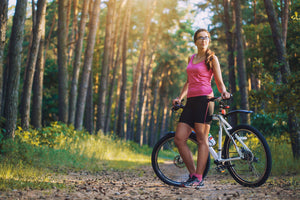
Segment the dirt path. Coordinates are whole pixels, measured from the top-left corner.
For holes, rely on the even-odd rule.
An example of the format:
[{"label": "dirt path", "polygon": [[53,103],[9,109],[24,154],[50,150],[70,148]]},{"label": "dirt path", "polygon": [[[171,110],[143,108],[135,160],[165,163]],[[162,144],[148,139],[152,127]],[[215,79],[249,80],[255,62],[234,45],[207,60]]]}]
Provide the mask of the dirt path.
[{"label": "dirt path", "polygon": [[292,177],[275,178],[271,177],[266,184],[258,188],[247,188],[235,183],[231,177],[227,174],[209,174],[205,181],[205,185],[202,189],[185,188],[181,188],[165,185],[159,179],[155,177],[151,167],[148,166],[136,171],[120,172],[102,172],[96,175],[92,175],[85,172],[78,173],[70,172],[69,174],[53,178],[54,180],[63,182],[69,186],[65,189],[58,189],[54,188],[50,190],[29,190],[0,192],[0,199],[172,199],[176,200],[185,199],[273,199],[300,199],[300,185],[291,184]]}]

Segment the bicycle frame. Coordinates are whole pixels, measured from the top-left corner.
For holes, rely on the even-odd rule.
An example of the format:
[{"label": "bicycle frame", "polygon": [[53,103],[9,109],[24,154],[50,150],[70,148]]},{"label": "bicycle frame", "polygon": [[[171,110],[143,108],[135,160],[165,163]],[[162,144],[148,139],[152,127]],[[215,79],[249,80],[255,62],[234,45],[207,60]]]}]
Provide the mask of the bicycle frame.
[{"label": "bicycle frame", "polygon": [[[224,118],[221,114],[214,114],[213,116],[213,120],[219,121],[219,125],[218,142],[218,148],[217,152],[215,151],[213,147],[209,147],[209,151],[213,157],[215,161],[223,163],[229,161],[238,160],[244,158],[243,154],[238,147],[229,132],[232,128],[231,126]],[[224,159],[222,159],[222,132],[223,128],[230,139],[231,138],[236,149],[239,155],[239,157]],[[246,146],[242,140],[242,138],[238,136],[235,136],[238,141],[242,144],[245,149],[252,153],[248,147]]]}]

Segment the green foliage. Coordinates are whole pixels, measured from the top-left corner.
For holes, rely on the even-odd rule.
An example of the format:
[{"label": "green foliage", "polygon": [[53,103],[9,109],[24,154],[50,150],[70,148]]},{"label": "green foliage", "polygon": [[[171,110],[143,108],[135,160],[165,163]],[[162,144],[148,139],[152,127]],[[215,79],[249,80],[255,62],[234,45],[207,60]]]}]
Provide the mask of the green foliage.
[{"label": "green foliage", "polygon": [[41,130],[31,129],[27,131],[23,131],[20,126],[18,131],[16,131],[16,136],[18,136],[21,140],[22,141],[26,143],[38,146],[43,145],[45,145],[49,147],[53,147],[63,141],[67,141],[69,142],[76,141],[85,137],[87,134],[86,132],[80,131],[75,130],[73,126],[68,126],[62,123],[57,122],[53,122],[49,127],[42,128]]},{"label": "green foliage", "polygon": [[44,123],[48,126],[52,121],[57,121],[58,119],[58,95],[57,93],[58,89],[58,85],[57,76],[58,70],[56,62],[58,62],[54,59],[49,59],[49,57],[46,61],[45,67],[44,80],[44,84],[45,86],[43,90],[43,103],[42,107],[43,111],[43,119]]},{"label": "green foliage", "polygon": [[[260,109],[260,113],[264,112],[270,114],[274,118],[277,114],[277,117],[280,116],[282,121],[287,121],[287,114],[294,114],[299,117],[300,107],[299,108],[300,102],[299,96],[300,92],[300,71],[294,73],[288,77],[287,84],[277,84],[273,78],[269,73],[263,73],[262,77],[264,88],[263,90],[257,91],[252,90],[250,93],[250,102],[253,107],[257,107]],[[258,107],[263,105],[263,110]]]},{"label": "green foliage", "polygon": [[287,118],[287,116],[278,116],[272,117],[271,115],[265,114],[254,114],[252,115],[251,116],[251,124],[261,132],[262,132],[264,136],[274,136],[277,138],[281,136],[281,135],[285,135],[287,132],[287,125],[286,121],[281,120]]},{"label": "green foliage", "polygon": [[[288,83],[284,85],[280,85],[278,88],[278,93],[282,98],[281,97],[282,100],[279,105],[280,105],[281,109],[287,113],[288,114],[294,113],[298,116],[299,116],[300,110],[300,101],[299,97],[300,91],[300,71],[298,71],[296,72],[291,74],[288,78]],[[291,107],[295,108],[296,109],[292,110],[288,108],[293,108]]]}]

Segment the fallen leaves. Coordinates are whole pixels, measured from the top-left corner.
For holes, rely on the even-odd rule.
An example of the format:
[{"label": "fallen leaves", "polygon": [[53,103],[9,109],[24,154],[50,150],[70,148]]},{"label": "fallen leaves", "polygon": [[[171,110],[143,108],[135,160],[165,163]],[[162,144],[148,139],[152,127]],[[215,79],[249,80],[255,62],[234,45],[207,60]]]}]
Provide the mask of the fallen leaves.
[{"label": "fallen leaves", "polygon": [[205,186],[198,190],[191,188],[183,188],[168,186],[155,177],[151,167],[148,166],[141,169],[121,172],[122,171],[103,171],[96,174],[92,174],[88,172],[70,172],[64,175],[59,174],[52,178],[57,181],[66,184],[66,188],[60,189],[55,188],[43,191],[39,190],[28,190],[20,191],[16,190],[2,193],[0,193],[0,198],[9,199],[95,199],[177,199],[175,200],[184,199],[300,199],[300,186],[296,184],[291,184],[290,177],[282,178],[273,177],[265,184],[258,188],[247,188],[235,183],[229,174],[209,174],[205,181]]}]

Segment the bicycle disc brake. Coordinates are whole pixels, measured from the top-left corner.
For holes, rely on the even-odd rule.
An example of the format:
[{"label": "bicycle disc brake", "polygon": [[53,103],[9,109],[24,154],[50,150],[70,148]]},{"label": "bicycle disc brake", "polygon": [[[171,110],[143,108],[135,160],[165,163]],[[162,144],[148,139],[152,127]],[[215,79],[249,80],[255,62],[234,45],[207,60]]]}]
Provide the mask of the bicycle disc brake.
[{"label": "bicycle disc brake", "polygon": [[178,156],[175,156],[173,161],[174,165],[178,167],[179,168],[184,168],[185,166],[185,162],[184,164],[183,160],[180,155],[176,155]]}]

